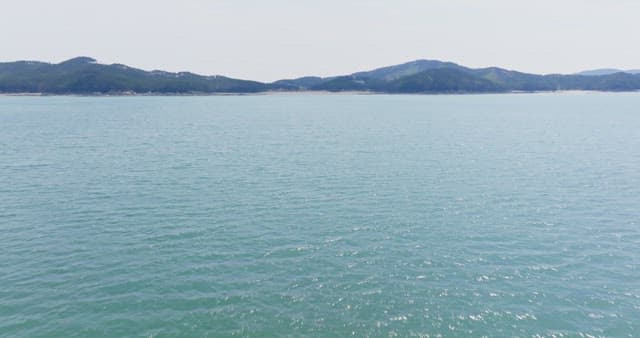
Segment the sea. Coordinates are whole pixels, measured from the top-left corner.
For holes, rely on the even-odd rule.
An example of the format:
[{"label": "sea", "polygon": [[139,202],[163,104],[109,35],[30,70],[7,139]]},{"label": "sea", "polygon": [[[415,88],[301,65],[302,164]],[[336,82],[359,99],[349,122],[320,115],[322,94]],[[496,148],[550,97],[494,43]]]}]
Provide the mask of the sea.
[{"label": "sea", "polygon": [[474,95],[331,95],[291,94],[220,96],[136,96],[132,97],[0,96],[0,337],[627,337],[640,336],[640,93],[569,93]]}]

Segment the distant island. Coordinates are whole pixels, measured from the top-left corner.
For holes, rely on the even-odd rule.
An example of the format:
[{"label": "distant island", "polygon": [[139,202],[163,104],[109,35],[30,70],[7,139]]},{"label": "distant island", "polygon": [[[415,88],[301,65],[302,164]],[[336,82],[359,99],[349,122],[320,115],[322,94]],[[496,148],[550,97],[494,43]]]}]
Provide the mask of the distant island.
[{"label": "distant island", "polygon": [[274,91],[326,91],[333,92],[356,91],[376,93],[494,93],[574,90],[597,91],[640,91],[640,71],[624,71],[613,69],[602,69],[567,75],[556,74],[548,75],[529,74],[495,67],[485,68],[469,68],[450,62],[431,60],[418,60],[402,64],[340,76],[328,77],[311,76],[277,81],[270,83],[237,79],[221,76],[205,76],[187,72],[172,73],[158,70],[146,71],[119,64],[101,64],[88,57],[78,57],[56,64],[34,61],[21,61],[0,63],[0,93],[9,94],[27,93],[101,95],[150,94],[167,94],[256,93]]}]

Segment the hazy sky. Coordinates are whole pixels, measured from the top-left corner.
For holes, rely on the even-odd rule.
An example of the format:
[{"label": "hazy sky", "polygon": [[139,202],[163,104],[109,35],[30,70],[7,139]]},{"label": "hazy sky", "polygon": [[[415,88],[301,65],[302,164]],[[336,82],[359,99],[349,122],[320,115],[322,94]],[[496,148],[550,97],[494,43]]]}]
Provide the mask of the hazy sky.
[{"label": "hazy sky", "polygon": [[366,0],[260,0],[170,0],[55,0],[0,0],[0,62],[26,59],[57,62],[79,55],[91,56],[103,63],[122,63],[149,70],[190,71],[205,74],[217,74],[265,81],[305,75],[336,75],[424,58],[451,61],[474,67],[495,65],[528,72],[547,73],[558,72],[567,73],[599,67],[640,68],[640,44],[636,35],[640,32],[640,0]]}]

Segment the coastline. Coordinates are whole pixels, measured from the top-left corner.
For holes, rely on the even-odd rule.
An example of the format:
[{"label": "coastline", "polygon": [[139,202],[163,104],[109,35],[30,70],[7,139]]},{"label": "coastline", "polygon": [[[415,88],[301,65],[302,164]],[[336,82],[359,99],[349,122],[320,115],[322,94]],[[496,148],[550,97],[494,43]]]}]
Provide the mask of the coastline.
[{"label": "coastline", "polygon": [[186,97],[209,96],[262,96],[289,95],[293,96],[300,95],[329,96],[352,95],[400,95],[423,96],[460,95],[501,95],[524,94],[556,94],[560,95],[575,94],[581,94],[622,93],[640,93],[640,90],[626,91],[579,90],[558,90],[554,91],[517,91],[495,92],[431,92],[409,93],[376,92],[368,91],[269,91],[250,93],[226,92],[202,93],[135,93],[131,92],[121,93],[46,93],[42,92],[34,93],[4,93],[0,92],[0,97]]}]

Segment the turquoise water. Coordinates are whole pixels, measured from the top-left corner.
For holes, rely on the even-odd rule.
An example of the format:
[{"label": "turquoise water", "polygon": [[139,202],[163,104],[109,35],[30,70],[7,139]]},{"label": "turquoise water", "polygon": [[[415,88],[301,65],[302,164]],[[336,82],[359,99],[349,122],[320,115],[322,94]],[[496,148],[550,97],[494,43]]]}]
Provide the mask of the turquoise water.
[{"label": "turquoise water", "polygon": [[529,94],[523,95],[416,96],[298,95],[190,97],[0,97],[0,336],[12,337],[281,336],[631,336],[640,334],[640,94]]}]

